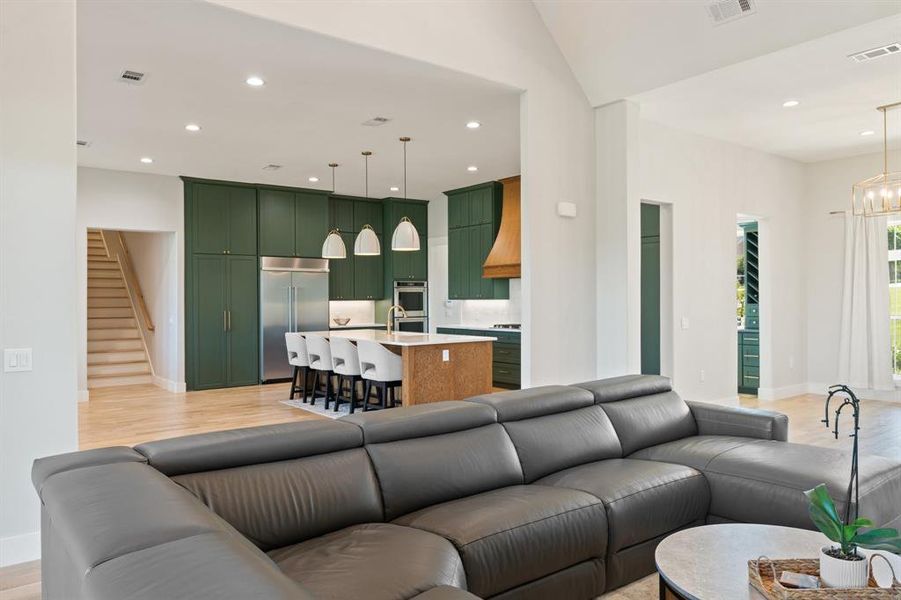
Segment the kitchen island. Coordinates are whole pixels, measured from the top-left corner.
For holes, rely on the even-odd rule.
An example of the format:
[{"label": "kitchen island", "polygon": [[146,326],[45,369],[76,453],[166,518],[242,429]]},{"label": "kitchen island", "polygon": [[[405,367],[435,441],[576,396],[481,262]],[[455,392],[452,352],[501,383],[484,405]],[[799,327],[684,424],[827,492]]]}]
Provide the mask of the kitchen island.
[{"label": "kitchen island", "polygon": [[305,335],[317,335],[327,338],[341,337],[354,341],[364,340],[379,343],[402,357],[403,363],[402,404],[406,406],[448,400],[460,400],[492,391],[492,358],[494,338],[460,335],[394,332],[390,334],[382,330],[331,330],[301,332]]}]

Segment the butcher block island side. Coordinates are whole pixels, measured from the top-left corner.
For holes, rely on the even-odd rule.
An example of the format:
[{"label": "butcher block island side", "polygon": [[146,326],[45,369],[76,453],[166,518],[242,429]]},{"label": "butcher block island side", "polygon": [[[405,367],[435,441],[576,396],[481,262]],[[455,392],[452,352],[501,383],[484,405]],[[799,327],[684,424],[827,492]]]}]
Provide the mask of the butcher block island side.
[{"label": "butcher block island side", "polygon": [[460,335],[393,332],[374,330],[333,330],[301,332],[305,335],[317,335],[327,338],[341,337],[354,341],[364,340],[378,343],[401,356],[403,361],[402,404],[406,406],[448,400],[458,400],[492,392],[492,343],[496,338]]}]

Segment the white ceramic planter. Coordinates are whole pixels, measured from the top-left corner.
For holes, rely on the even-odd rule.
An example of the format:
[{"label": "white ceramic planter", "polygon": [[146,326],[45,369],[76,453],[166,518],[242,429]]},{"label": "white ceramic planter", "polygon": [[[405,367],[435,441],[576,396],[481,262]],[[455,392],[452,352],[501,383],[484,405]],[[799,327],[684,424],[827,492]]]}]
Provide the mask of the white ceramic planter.
[{"label": "white ceramic planter", "polygon": [[867,586],[869,562],[863,555],[861,560],[853,561],[842,560],[832,557],[824,552],[830,549],[828,546],[821,548],[819,560],[820,570],[820,577],[826,587],[835,588],[862,588]]}]

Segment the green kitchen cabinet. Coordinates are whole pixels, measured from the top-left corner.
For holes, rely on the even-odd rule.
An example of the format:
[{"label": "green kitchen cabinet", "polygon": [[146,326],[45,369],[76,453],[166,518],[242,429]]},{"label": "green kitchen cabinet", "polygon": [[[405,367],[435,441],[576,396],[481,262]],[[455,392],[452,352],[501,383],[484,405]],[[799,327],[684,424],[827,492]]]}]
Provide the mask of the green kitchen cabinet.
[{"label": "green kitchen cabinet", "polygon": [[296,203],[294,193],[289,191],[268,189],[259,189],[259,255],[267,256],[293,257],[295,252]]},{"label": "green kitchen cabinet", "polygon": [[760,313],[759,231],[757,222],[748,222],[739,224],[744,231],[744,269],[745,307],[744,327],[738,331],[738,392],[748,394],[757,394],[760,380],[760,345],[759,341]]},{"label": "green kitchen cabinet", "polygon": [[253,187],[215,183],[202,183],[187,181],[186,196],[190,198],[192,253],[257,255],[257,208],[256,189]]},{"label": "green kitchen cabinet", "polygon": [[260,256],[304,257],[315,258],[321,256],[321,246],[329,231],[328,192],[265,188],[259,188],[259,237]]},{"label": "green kitchen cabinet", "polygon": [[354,232],[354,198],[332,195],[329,199],[329,223],[331,228],[335,228],[342,232]]},{"label": "green kitchen cabinet", "polygon": [[256,256],[197,254],[192,257],[191,269],[192,285],[192,301],[190,307],[190,317],[187,379],[189,389],[195,390],[257,384],[259,373],[257,267]]},{"label": "green kitchen cabinet", "polygon": [[[359,300],[374,300],[383,298],[383,256],[355,256],[353,263],[353,297]],[[383,253],[385,251],[384,242],[379,235]]]},{"label": "green kitchen cabinet", "polygon": [[353,232],[360,232],[366,224],[370,225],[378,235],[383,233],[383,206],[381,201],[360,199],[353,202]]},{"label": "green kitchen cabinet", "polygon": [[519,331],[503,330],[497,330],[487,331],[483,329],[465,329],[452,326],[450,327],[437,327],[437,333],[441,334],[464,335],[482,337],[494,337],[492,359],[493,386],[508,389],[519,389],[521,385],[521,337]]},{"label": "green kitchen cabinet", "polygon": [[353,246],[355,234],[351,232],[341,232],[341,236],[347,249],[347,257],[343,259],[329,259],[329,295],[331,300],[355,300],[355,263],[357,258],[353,253]]},{"label": "green kitchen cabinet", "polygon": [[448,294],[450,299],[509,299],[509,279],[483,278],[482,267],[495,241],[500,224],[503,187],[499,182],[489,182],[446,192],[448,199],[448,221],[449,227],[448,250]]},{"label": "green kitchen cabinet", "polygon": [[[403,280],[428,281],[428,201],[411,199],[387,198],[384,202],[384,226],[386,246],[383,246],[384,262],[384,275],[385,297],[393,297],[393,282]],[[410,219],[419,234],[420,249],[416,251],[395,251],[390,248],[391,238],[396,227],[404,217]]]}]

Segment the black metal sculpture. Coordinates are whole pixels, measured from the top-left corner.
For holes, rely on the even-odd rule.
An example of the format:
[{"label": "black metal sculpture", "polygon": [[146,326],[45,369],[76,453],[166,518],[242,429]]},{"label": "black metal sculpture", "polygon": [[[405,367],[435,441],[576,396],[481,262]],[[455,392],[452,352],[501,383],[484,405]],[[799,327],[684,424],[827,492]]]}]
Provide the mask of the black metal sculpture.
[{"label": "black metal sculpture", "polygon": [[[844,523],[852,523],[858,516],[859,493],[858,478],[858,440],[860,408],[859,399],[848,386],[841,384],[829,386],[825,407],[825,417],[821,422],[825,423],[826,427],[829,428],[829,408],[832,397],[838,395],[843,401],[835,411],[833,435],[838,439],[839,433],[839,418],[842,411],[846,406],[851,406],[853,419],[853,431],[850,435],[853,439],[851,474],[846,497],[846,505],[844,519]],[[852,512],[852,497],[853,499],[853,515]]]}]

